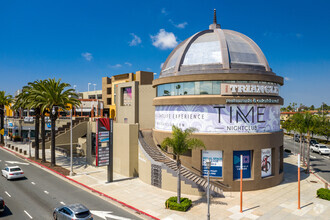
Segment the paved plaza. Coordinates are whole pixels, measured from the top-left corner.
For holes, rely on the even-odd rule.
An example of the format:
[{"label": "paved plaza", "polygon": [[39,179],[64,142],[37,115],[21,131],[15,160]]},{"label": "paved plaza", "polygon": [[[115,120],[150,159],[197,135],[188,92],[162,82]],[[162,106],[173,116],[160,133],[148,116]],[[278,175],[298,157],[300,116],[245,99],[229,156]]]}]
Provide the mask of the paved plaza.
[{"label": "paved plaza", "polygon": [[[316,197],[316,190],[325,186],[324,182],[313,174],[308,175],[301,171],[301,209],[297,210],[297,156],[285,153],[284,162],[284,181],[279,185],[268,189],[246,192],[243,193],[243,213],[239,213],[239,192],[224,192],[225,198],[212,198],[210,207],[211,219],[328,219],[330,215],[330,202]],[[86,166],[86,162],[84,158],[74,158],[74,169],[75,175],[72,179],[125,203],[160,219],[172,220],[189,219],[206,219],[207,209],[207,202],[205,197],[183,195],[181,196],[190,198],[193,202],[193,207],[186,213],[165,209],[164,204],[165,200],[177,193],[164,190],[158,188],[147,184],[136,178],[128,178],[115,173],[113,183],[106,183],[107,174],[106,167],[102,167]],[[70,159],[57,152],[57,164],[69,169]],[[27,144],[9,143],[23,149],[28,150]],[[46,150],[47,156],[47,160],[50,160],[50,151]]]}]

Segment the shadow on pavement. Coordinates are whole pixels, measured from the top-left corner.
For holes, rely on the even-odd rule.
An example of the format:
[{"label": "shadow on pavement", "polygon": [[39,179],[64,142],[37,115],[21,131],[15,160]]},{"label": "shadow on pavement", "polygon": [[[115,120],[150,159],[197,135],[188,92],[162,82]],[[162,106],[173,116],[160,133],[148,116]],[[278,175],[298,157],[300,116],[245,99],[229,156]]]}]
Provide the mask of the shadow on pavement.
[{"label": "shadow on pavement", "polygon": [[244,210],[242,211],[244,212],[254,209],[261,207],[259,206],[261,205],[258,205]]},{"label": "shadow on pavement", "polygon": [[10,209],[9,209],[6,205],[5,208],[3,212],[1,213],[0,214],[0,218],[1,218],[13,215]]},{"label": "shadow on pavement", "polygon": [[[292,182],[297,182],[298,176],[298,169],[297,165],[295,165],[288,163],[284,162],[284,176],[283,180],[281,184],[291,183]],[[307,175],[304,171],[306,170],[302,168],[300,170],[300,179],[303,180],[309,177],[310,174],[308,172]]]},{"label": "shadow on pavement", "polygon": [[[205,196],[201,197],[197,200],[192,201],[192,205],[198,205],[203,203],[207,203],[207,198],[208,197]],[[212,201],[212,196],[210,197],[210,201],[212,204],[223,205],[229,205],[225,202],[219,201]]]},{"label": "shadow on pavement", "polygon": [[301,209],[313,204],[313,202],[311,202],[303,206],[301,206]]}]

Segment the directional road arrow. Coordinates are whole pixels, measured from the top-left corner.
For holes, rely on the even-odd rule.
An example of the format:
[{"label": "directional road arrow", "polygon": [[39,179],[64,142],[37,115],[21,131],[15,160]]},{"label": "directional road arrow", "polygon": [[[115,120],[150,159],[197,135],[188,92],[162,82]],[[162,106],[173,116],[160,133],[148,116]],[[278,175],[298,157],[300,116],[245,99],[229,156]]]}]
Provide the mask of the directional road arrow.
[{"label": "directional road arrow", "polygon": [[29,165],[29,163],[27,163],[16,161],[5,161],[6,163],[13,164],[27,165]]},{"label": "directional road arrow", "polygon": [[119,217],[121,216],[117,216],[110,214],[113,212],[109,211],[101,211],[91,210],[91,212],[92,214],[104,219],[105,220],[107,220],[107,218],[111,219],[124,220],[130,220],[129,218]]}]

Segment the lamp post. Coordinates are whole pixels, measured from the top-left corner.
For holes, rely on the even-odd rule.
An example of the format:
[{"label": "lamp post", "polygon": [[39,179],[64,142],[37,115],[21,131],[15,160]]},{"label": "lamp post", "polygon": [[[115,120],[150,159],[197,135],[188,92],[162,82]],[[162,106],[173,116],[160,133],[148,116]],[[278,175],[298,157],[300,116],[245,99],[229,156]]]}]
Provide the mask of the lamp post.
[{"label": "lamp post", "polygon": [[206,162],[206,166],[208,171],[207,182],[208,180],[207,191],[207,203],[208,209],[207,216],[207,220],[210,220],[210,173],[211,161],[208,157],[205,162]]},{"label": "lamp post", "polygon": [[89,87],[91,84],[92,83],[88,83],[88,93],[90,91]]},{"label": "lamp post", "polygon": [[70,176],[74,175],[73,174],[73,153],[72,138],[72,107],[70,110],[70,123],[71,121],[70,130],[70,158],[71,156],[70,161]]},{"label": "lamp post", "polygon": [[31,159],[31,140],[30,142],[31,136],[31,128],[29,128],[28,138],[29,140],[28,144],[29,146],[29,156]]}]

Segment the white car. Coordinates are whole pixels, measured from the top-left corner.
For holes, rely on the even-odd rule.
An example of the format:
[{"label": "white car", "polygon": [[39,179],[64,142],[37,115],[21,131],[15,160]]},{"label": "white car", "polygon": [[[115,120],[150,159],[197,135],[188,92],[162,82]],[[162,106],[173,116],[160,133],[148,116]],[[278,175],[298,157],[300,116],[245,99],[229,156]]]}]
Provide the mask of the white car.
[{"label": "white car", "polygon": [[12,179],[16,179],[25,177],[23,170],[18,166],[11,166],[9,167],[5,167],[2,171],[1,169],[2,174],[7,180]]},{"label": "white car", "polygon": [[330,154],[330,149],[324,145],[319,144],[315,144],[317,145],[311,146],[312,153],[313,152],[315,152],[321,154]]}]

